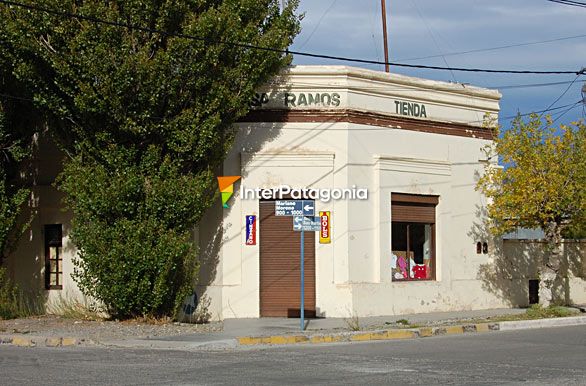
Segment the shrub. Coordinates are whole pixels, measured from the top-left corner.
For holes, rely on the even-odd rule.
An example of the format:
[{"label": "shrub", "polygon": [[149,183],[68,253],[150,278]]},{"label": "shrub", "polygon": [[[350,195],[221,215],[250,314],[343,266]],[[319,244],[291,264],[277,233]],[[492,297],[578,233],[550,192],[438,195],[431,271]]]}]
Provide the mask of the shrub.
[{"label": "shrub", "polygon": [[13,284],[9,278],[5,269],[0,267],[0,318],[5,319],[11,319],[19,316],[18,309],[19,300],[18,288]]},{"label": "shrub", "polygon": [[38,298],[32,298],[28,299],[17,285],[9,278],[5,268],[0,267],[0,319],[11,319],[41,314],[43,310],[42,305],[38,302]]},{"label": "shrub", "polygon": [[200,205],[213,199],[215,188],[212,172],[195,175],[181,174],[178,163],[167,157],[163,157],[154,145],[142,158],[135,151],[113,146],[102,151],[104,159],[101,164],[85,163],[81,156],[69,162],[59,182],[62,189],[68,194],[67,203],[74,212],[71,234],[72,241],[79,246],[79,254],[74,260],[75,268],[73,276],[84,293],[102,302],[113,317],[124,318],[145,316],[156,317],[175,315],[186,296],[191,292],[194,276],[197,272],[196,251],[191,239],[192,226],[201,218],[202,212],[209,205]]}]

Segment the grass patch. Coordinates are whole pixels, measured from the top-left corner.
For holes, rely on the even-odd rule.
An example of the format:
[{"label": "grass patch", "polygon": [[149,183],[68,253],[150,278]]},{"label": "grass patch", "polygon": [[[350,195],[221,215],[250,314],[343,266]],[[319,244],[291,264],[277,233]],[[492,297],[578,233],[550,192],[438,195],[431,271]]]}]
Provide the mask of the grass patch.
[{"label": "grass patch", "polygon": [[32,300],[36,297],[27,297],[19,287],[9,278],[5,268],[0,268],[0,319],[11,319],[27,317],[35,315],[39,315],[43,313],[42,307],[38,301]]},{"label": "grass patch", "polygon": [[360,331],[361,327],[360,320],[356,312],[352,312],[350,317],[346,318],[344,318],[344,322],[345,322],[348,329],[352,331]]},{"label": "grass patch", "polygon": [[74,299],[59,297],[59,300],[55,303],[51,305],[49,310],[51,314],[59,315],[61,317],[65,319],[92,321],[104,320],[104,318],[96,307],[86,302],[81,302],[76,299]]},{"label": "grass patch", "polygon": [[532,305],[526,312],[526,316],[531,319],[553,318],[560,317],[565,317],[574,315],[578,312],[576,310],[561,306],[553,306],[545,308],[539,305]]}]

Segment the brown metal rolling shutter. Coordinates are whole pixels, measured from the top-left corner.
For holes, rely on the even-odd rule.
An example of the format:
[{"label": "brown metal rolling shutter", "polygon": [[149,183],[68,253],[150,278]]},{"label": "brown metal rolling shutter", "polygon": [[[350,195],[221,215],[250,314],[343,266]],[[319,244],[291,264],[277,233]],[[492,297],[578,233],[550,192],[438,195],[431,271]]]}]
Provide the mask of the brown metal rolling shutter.
[{"label": "brown metal rolling shutter", "polygon": [[391,211],[392,221],[397,222],[410,222],[431,224],[435,223],[435,208],[439,200],[437,196],[414,195],[393,193],[391,199]]},{"label": "brown metal rolling shutter", "polygon": [[[260,201],[260,227],[259,231],[260,253],[260,315],[264,317],[298,317],[300,308],[300,233],[292,230],[292,217],[274,215],[275,201]],[[315,237],[314,232],[305,232],[305,263],[305,316],[310,317],[315,317]]]}]

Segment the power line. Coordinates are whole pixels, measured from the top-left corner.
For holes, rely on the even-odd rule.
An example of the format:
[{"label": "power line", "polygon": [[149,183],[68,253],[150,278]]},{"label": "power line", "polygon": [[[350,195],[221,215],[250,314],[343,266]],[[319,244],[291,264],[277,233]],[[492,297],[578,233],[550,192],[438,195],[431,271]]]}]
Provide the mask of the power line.
[{"label": "power line", "polygon": [[560,4],[573,6],[578,7],[586,8],[586,3],[576,1],[564,0],[545,0],[547,1]]},{"label": "power line", "polygon": [[567,113],[571,110],[577,107],[582,102],[578,102],[571,106],[566,110],[562,112],[552,121],[552,125]]},{"label": "power line", "polygon": [[[432,30],[429,23],[428,23],[420,9],[415,0],[411,0],[411,1],[415,8],[418,14],[425,25],[432,40],[436,47],[438,52],[441,52],[441,50]],[[450,68],[450,73],[454,82],[457,82],[456,78],[447,61],[444,55],[440,54],[439,55],[443,61],[446,66],[446,67]]]},{"label": "power line", "polygon": [[527,74],[546,75],[574,74],[578,75],[586,73],[586,69],[582,69],[577,71],[559,70],[540,71],[528,70],[511,70],[471,68],[454,67],[450,68],[446,67],[425,65],[398,63],[329,55],[318,54],[298,51],[285,50],[276,48],[259,46],[247,43],[223,41],[210,39],[182,33],[172,33],[161,30],[137,26],[131,24],[115,22],[97,18],[66,12],[62,12],[46,8],[5,0],[0,0],[0,4],[18,7],[34,11],[38,11],[62,17],[72,18],[123,28],[145,32],[205,42],[210,43],[230,45],[230,46],[283,54],[289,54],[307,57],[357,63],[365,64],[386,65],[386,64],[399,67],[434,70],[487,73]]},{"label": "power line", "polygon": [[483,87],[502,90],[505,89],[529,88],[538,87],[542,87],[558,85],[569,84],[576,82],[574,81],[566,81],[562,82],[555,82],[543,83],[525,84],[515,85],[493,86],[485,86]]},{"label": "power line", "polygon": [[492,51],[511,48],[541,44],[549,43],[573,39],[582,38],[586,37],[586,33],[581,35],[577,35],[557,38],[539,41],[520,43],[477,49],[455,52],[447,53],[440,55],[432,55],[420,57],[416,57],[403,59],[399,59],[402,61],[408,61],[435,58],[443,56],[452,56],[463,55],[473,53]]},{"label": "power line", "polygon": [[311,39],[319,27],[322,21],[329,12],[333,7],[337,1],[338,0],[333,0],[331,4],[330,5],[321,16],[313,30],[308,37],[299,47],[299,49],[302,49]]},{"label": "power line", "polygon": [[[571,82],[562,94],[553,102],[548,106],[548,109],[552,107],[568,92],[571,87],[576,81],[579,78],[580,74],[578,74],[575,79]],[[540,116],[541,117],[542,113]]]}]

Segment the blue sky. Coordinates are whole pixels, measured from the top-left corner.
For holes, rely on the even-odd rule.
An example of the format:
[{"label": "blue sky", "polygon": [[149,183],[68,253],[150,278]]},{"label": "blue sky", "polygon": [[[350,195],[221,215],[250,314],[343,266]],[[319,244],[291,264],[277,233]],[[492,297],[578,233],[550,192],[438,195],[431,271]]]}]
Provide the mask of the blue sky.
[{"label": "blue sky", "polygon": [[[524,70],[564,70],[577,71],[586,66],[586,9],[539,0],[387,0],[387,9],[391,62],[457,67]],[[383,60],[380,0],[301,0],[299,11],[305,14],[302,24],[302,31],[293,44],[291,50],[339,56]],[[506,127],[511,122],[507,118],[519,112],[526,113],[573,104],[582,98],[581,92],[586,76],[566,75],[516,75],[472,73],[407,69],[392,66],[390,72],[431,79],[467,83],[477,86],[499,89],[503,95],[501,103],[501,124]],[[581,104],[569,110],[570,106],[552,111],[556,124],[567,123],[584,117],[584,108]],[[297,64],[353,64],[298,56],[293,61]],[[464,54],[453,54],[466,51],[558,39],[558,41]],[[504,86],[550,83],[566,82],[567,83],[538,87],[509,88]],[[357,65],[366,68],[384,70],[383,66],[371,65]],[[564,96],[551,106],[565,92]]]}]

